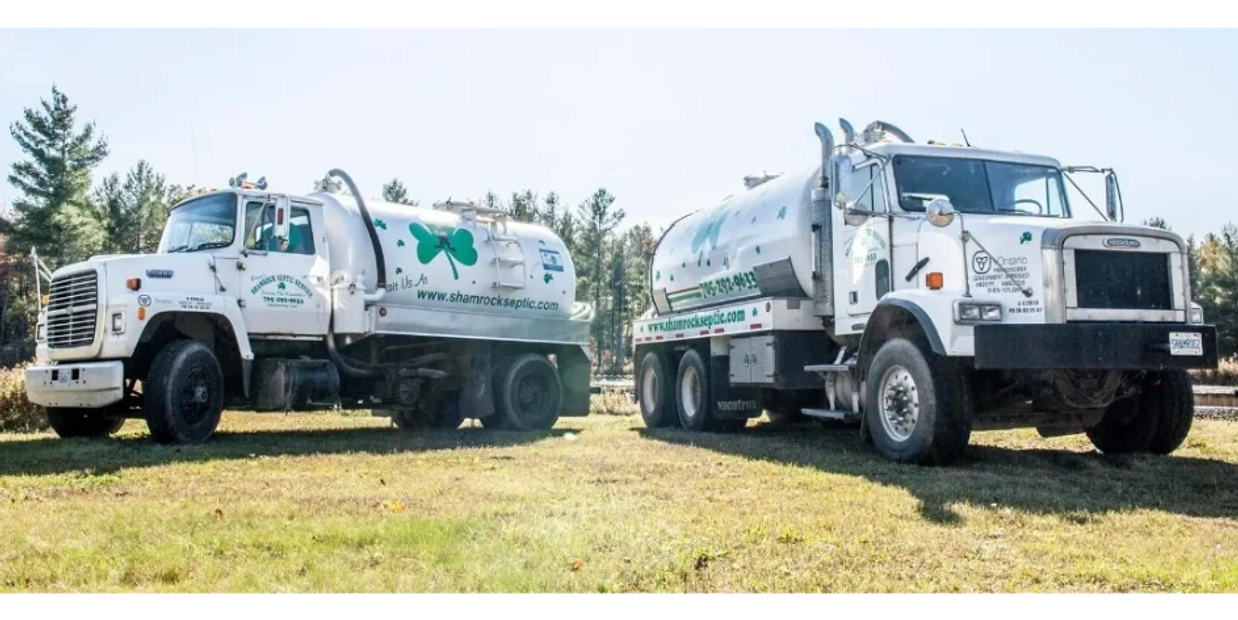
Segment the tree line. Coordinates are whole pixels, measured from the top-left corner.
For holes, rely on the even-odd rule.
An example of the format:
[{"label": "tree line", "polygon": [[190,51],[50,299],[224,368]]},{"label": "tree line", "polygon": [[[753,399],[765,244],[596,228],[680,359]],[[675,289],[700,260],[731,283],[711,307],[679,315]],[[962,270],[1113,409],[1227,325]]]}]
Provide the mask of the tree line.
[{"label": "tree line", "polygon": [[[169,208],[197,192],[194,186],[171,183],[147,161],[137,161],[125,175],[113,174],[93,183],[93,172],[110,154],[107,137],[91,122],[79,123],[77,108],[61,90],[53,85],[50,100],[42,99],[39,106],[24,109],[22,118],[10,124],[10,134],[26,158],[12,164],[7,180],[19,193],[11,208],[0,214],[0,236],[3,240],[0,272],[0,365],[9,365],[32,357],[37,303],[34,271],[28,260],[32,247],[52,269],[100,254],[149,253],[157,249]],[[624,328],[649,305],[647,269],[652,231],[647,223],[621,229],[626,215],[604,187],[573,207],[552,191],[540,196],[531,190],[513,192],[507,198],[490,191],[476,202],[509,212],[514,219],[545,224],[565,241],[578,273],[577,297],[594,305],[593,342],[599,371],[620,372],[630,360],[630,335]],[[383,200],[417,206],[398,177],[382,186]]]},{"label": "tree line", "polygon": [[[194,186],[172,183],[145,161],[135,162],[125,175],[112,174],[93,184],[92,172],[110,155],[107,139],[92,122],[78,123],[77,107],[54,85],[49,98],[28,109],[8,129],[25,158],[12,164],[6,180],[19,193],[11,208],[0,214],[0,235],[5,256],[0,256],[0,365],[9,365],[32,357],[36,306],[34,273],[27,260],[32,247],[52,269],[99,254],[152,252],[157,246],[169,208],[197,191]],[[501,196],[491,191],[477,201],[484,206],[505,210],[515,219],[546,225],[565,241],[577,271],[577,298],[595,306],[592,338],[599,372],[620,372],[631,369],[630,324],[650,306],[648,268],[656,236],[647,222],[623,227],[626,215],[606,189],[602,187],[573,207],[554,191],[541,195],[528,189]],[[1187,239],[1190,280],[1194,299],[1203,306],[1206,320],[1218,326],[1220,352],[1226,356],[1238,354],[1238,226],[1228,222],[1217,232]],[[383,200],[417,206],[398,177],[382,186]],[[1142,223],[1171,231],[1165,219],[1153,218]]]}]

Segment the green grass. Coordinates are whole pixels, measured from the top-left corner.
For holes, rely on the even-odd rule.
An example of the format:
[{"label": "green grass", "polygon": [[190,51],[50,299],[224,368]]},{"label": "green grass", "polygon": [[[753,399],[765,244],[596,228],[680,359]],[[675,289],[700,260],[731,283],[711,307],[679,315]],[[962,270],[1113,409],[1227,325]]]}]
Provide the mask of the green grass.
[{"label": "green grass", "polygon": [[1238,422],[1198,421],[1185,447],[1172,457],[1101,457],[1080,436],[1042,440],[1032,431],[976,433],[966,462],[944,470],[895,465],[880,458],[850,430],[830,430],[812,425],[781,430],[757,421],[737,436],[644,431],[637,416],[600,416],[562,421],[554,432],[538,434],[490,432],[475,428],[407,435],[391,429],[382,418],[328,415],[227,414],[219,435],[203,446],[175,448],[153,445],[137,420],[111,440],[59,440],[47,434],[0,435],[0,591],[1238,591]]}]

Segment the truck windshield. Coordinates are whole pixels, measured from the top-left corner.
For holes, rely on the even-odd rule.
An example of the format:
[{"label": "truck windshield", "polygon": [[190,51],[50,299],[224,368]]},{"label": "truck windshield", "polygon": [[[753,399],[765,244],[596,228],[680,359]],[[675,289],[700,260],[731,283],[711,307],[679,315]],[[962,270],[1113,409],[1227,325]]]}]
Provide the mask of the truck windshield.
[{"label": "truck windshield", "polygon": [[237,199],[235,194],[223,193],[204,197],[186,203],[172,210],[166,224],[160,246],[160,251],[165,253],[180,252],[189,252],[213,248],[227,247],[233,243],[237,213]]},{"label": "truck windshield", "polygon": [[970,159],[900,155],[895,157],[893,163],[900,204],[905,211],[923,211],[928,202],[936,198],[948,198],[956,210],[966,213],[980,213],[1053,217],[1070,217],[1060,171],[1054,167]]}]

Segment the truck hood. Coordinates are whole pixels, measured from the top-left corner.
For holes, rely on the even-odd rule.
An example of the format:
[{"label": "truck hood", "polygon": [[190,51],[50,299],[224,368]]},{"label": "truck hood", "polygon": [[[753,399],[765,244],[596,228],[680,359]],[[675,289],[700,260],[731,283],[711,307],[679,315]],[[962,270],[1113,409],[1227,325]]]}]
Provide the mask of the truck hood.
[{"label": "truck hood", "polygon": [[1154,237],[1174,240],[1179,246],[1183,246],[1183,240],[1176,234],[1157,228],[1140,225],[1120,223],[1083,221],[1075,219],[1026,216],[989,216],[974,214],[964,214],[964,221],[968,229],[982,243],[991,249],[993,245],[1005,246],[1010,244],[1033,245],[1037,247],[1056,248],[1064,237],[1073,234],[1095,234],[1134,237]]},{"label": "truck hood", "polygon": [[102,283],[108,291],[123,291],[129,278],[141,278],[141,291],[202,293],[215,293],[215,283],[211,268],[219,259],[215,255],[205,252],[191,253],[103,255],[93,256],[87,260],[60,268],[53,273],[53,278],[66,274],[91,269],[99,270]]}]

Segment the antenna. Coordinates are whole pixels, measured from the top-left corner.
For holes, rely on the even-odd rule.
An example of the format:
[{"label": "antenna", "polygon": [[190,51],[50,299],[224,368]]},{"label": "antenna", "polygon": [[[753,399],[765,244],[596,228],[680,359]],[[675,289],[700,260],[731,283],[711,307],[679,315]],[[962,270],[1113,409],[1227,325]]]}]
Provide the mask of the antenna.
[{"label": "antenna", "polygon": [[965,144],[969,147],[971,147],[972,146],[968,140],[967,136],[964,129],[960,128]]},{"label": "antenna", "polygon": [[193,124],[191,121],[191,139],[194,161],[194,183],[196,184],[200,182],[198,163],[198,155],[196,147],[196,133],[195,133]]}]

